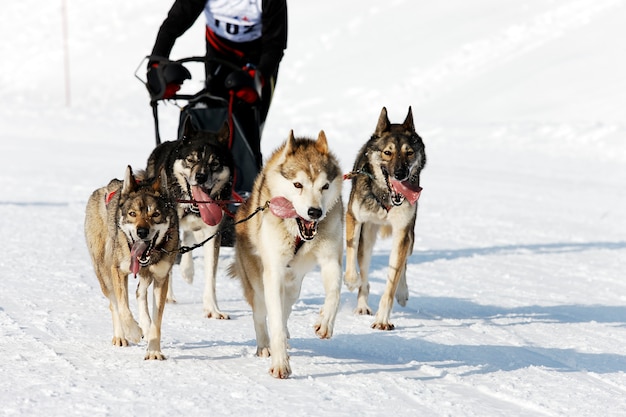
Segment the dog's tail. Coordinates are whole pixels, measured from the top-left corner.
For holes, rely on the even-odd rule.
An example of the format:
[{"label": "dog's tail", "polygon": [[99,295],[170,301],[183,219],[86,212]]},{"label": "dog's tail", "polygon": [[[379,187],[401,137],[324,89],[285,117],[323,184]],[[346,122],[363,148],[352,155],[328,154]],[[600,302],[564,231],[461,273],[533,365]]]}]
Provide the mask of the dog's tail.
[{"label": "dog's tail", "polygon": [[[227,273],[232,278],[240,281],[245,297],[250,306],[254,306],[254,289],[251,282],[251,279],[248,274],[251,273],[255,273],[259,272],[256,267],[246,268],[246,266],[250,267],[250,264],[246,265],[243,264],[241,256],[235,254],[234,261],[229,265]],[[234,243],[237,247],[238,242]]]}]

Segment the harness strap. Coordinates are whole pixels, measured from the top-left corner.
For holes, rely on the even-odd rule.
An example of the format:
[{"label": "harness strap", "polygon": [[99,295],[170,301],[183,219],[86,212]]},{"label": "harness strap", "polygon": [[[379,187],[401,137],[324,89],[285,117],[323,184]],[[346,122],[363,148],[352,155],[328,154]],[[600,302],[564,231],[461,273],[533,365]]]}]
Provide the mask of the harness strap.
[{"label": "harness strap", "polygon": [[105,196],[105,205],[108,205],[118,190],[116,190],[109,193]]}]

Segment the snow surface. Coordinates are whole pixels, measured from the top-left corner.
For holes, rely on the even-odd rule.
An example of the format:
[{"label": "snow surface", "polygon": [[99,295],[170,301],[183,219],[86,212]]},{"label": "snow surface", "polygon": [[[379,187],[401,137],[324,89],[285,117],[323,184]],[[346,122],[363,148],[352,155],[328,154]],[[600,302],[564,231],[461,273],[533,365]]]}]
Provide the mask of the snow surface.
[{"label": "snow surface", "polygon": [[[617,416],[626,414],[626,92],[626,0],[451,0],[440,2],[349,0],[290,1],[290,39],[262,144],[266,155],[294,129],[297,135],[316,136],[321,128],[347,171],[358,149],[373,131],[381,106],[387,106],[392,121],[402,121],[410,104],[430,160],[424,173],[415,249],[408,266],[410,297],[407,308],[393,307],[394,332],[370,330],[371,317],[353,315],[357,297],[344,288],[333,339],[317,340],[312,327],[324,297],[317,269],[308,276],[290,320],[292,378],[278,381],[267,375],[269,360],[257,358],[250,308],[243,299],[239,284],[224,275],[233,252],[222,251],[218,284],[219,306],[233,318],[227,322],[202,318],[202,278],[187,286],[175,266],[174,280],[178,304],[165,306],[162,344],[167,361],[143,361],[145,344],[120,349],[110,345],[112,326],[107,304],[94,275],[83,238],[84,207],[91,191],[123,173],[126,164],[142,167],[155,142],[146,89],[133,77],[172,1],[114,0],[67,1],[71,100],[66,104],[61,1],[24,1],[4,3],[0,20],[0,125],[2,140],[0,159],[0,237],[0,409],[3,416],[143,416],[210,415],[214,416],[385,415],[440,416]],[[379,241],[373,257],[371,306],[376,306],[385,283],[389,241]],[[173,59],[203,53],[202,18],[175,46]],[[177,107],[160,106],[164,139],[175,138]]]}]

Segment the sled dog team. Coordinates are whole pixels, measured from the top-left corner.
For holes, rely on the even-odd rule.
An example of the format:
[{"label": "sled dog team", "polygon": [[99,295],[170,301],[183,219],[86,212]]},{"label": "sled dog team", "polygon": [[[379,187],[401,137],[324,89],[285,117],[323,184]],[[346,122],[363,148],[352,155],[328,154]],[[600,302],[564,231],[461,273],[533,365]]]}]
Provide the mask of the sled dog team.
[{"label": "sled dog team", "polygon": [[[339,306],[342,280],[350,290],[358,289],[356,313],[370,315],[368,272],[372,251],[378,234],[392,238],[386,287],[381,297],[372,327],[383,330],[394,329],[390,316],[394,297],[403,307],[408,299],[406,268],[407,258],[412,253],[418,201],[421,192],[420,174],[426,163],[424,143],[415,130],[411,107],[403,123],[391,123],[383,107],[373,134],[358,152],[352,171],[344,175],[323,131],[314,139],[295,137],[292,131],[286,141],[273,152],[255,180],[251,194],[234,215],[235,235],[234,260],[228,270],[231,277],[239,279],[246,299],[252,309],[258,356],[271,358],[269,373],[276,378],[287,378],[291,373],[287,350],[289,334],[287,322],[293,306],[299,296],[304,275],[319,264],[326,299],[313,329],[321,339],[331,338]],[[216,133],[195,131],[189,123],[182,139],[159,144],[149,156],[145,170],[135,172],[128,166],[122,180],[115,180],[93,192],[87,203],[85,222],[86,241],[102,291],[109,300],[113,324],[113,346],[124,346],[147,339],[146,359],[164,359],[160,345],[161,322],[165,301],[174,301],[170,271],[179,253],[181,276],[190,283],[194,278],[194,266],[190,248],[202,247],[204,258],[204,278],[203,309],[206,317],[228,319],[219,308],[214,292],[222,222],[232,195],[234,164],[228,146],[229,128],[227,123]],[[128,297],[128,274],[137,278],[138,324],[130,311]],[[342,201],[342,182],[351,179],[351,190],[346,211]],[[153,283],[152,318],[148,309],[147,292]],[[345,222],[346,268],[342,274]]]}]

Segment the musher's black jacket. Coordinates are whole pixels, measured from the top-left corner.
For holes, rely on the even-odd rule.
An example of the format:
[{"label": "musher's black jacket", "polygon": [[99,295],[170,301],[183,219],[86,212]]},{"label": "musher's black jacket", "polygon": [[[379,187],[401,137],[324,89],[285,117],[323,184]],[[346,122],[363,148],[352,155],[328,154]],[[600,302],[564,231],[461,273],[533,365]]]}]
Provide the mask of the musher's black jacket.
[{"label": "musher's black jacket", "polygon": [[[282,58],[287,45],[287,9],[286,0],[262,0],[262,35],[260,39],[249,42],[236,43],[220,38],[223,43],[243,53],[243,58],[235,57],[216,50],[207,41],[207,56],[220,57],[241,66],[252,64],[266,77],[276,76],[279,64]],[[168,58],[177,38],[189,29],[204,10],[206,0],[176,0],[160,28],[151,54]]]}]

